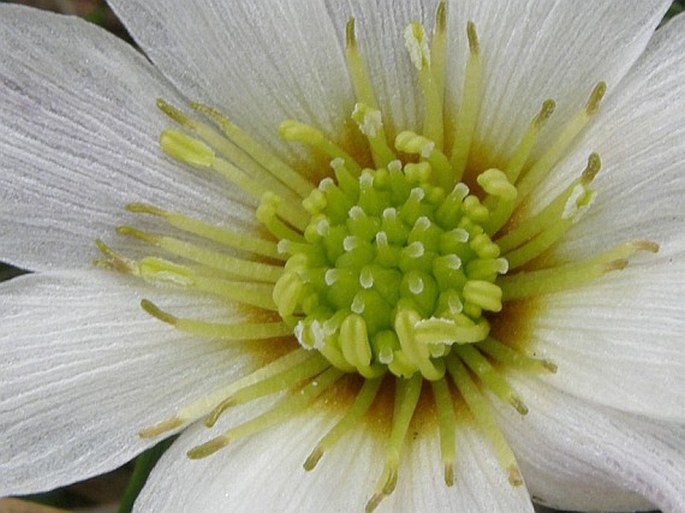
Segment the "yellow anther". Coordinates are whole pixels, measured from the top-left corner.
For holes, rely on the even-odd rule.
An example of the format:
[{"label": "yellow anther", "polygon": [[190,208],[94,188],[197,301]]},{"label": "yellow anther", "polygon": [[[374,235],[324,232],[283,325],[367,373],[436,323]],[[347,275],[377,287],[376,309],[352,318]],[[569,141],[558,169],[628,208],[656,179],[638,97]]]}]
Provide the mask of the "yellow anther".
[{"label": "yellow anther", "polygon": [[429,68],[431,63],[430,58],[430,51],[428,41],[423,26],[417,22],[412,22],[405,30],[404,34],[405,44],[411,60],[416,69],[420,71],[425,68]]},{"label": "yellow anther", "polygon": [[285,120],[278,126],[278,132],[281,137],[289,141],[293,141],[304,142],[316,146],[320,145],[324,140],[324,136],[321,131],[307,124],[294,120]]},{"label": "yellow anther", "polygon": [[585,109],[588,115],[593,115],[599,108],[601,102],[605,94],[607,89],[607,85],[604,81],[600,81],[595,87],[592,92],[588,101]]},{"label": "yellow anther", "polygon": [[480,47],[475,25],[471,20],[467,24],[467,35],[468,39],[469,47],[471,54],[476,54],[476,55],[480,53]]},{"label": "yellow anther", "polygon": [[594,88],[585,107],[572,118],[564,127],[561,133],[545,152],[524,175],[517,184],[519,195],[516,201],[517,205],[530,194],[537,185],[541,183],[554,166],[564,155],[577,136],[585,127],[594,113],[595,114],[606,91],[606,86],[605,82],[600,82]]},{"label": "yellow anther", "polygon": [[191,118],[180,110],[174,107],[159,97],[156,102],[157,107],[165,114],[171,119],[180,125],[190,130],[194,129],[196,125],[196,121]]},{"label": "yellow anther", "polygon": [[332,159],[340,158],[344,160],[347,167],[356,177],[361,173],[361,168],[353,157],[344,150],[326,138],[321,131],[304,123],[294,120],[285,120],[279,125],[278,132],[281,137],[289,141],[295,141],[308,144],[316,148],[327,155]]},{"label": "yellow anther", "polygon": [[203,168],[207,168],[211,167],[215,159],[215,154],[213,150],[201,141],[191,137],[184,133],[174,130],[164,130],[160,136],[160,145],[166,154],[178,161],[196,167]]},{"label": "yellow anther", "polygon": [[141,308],[149,314],[154,317],[168,324],[172,325],[176,325],[178,321],[178,318],[169,313],[162,310],[153,303],[147,299],[143,299],[140,303]]},{"label": "yellow anther", "polygon": [[168,285],[184,287],[190,287],[195,285],[196,281],[192,271],[186,267],[160,258],[151,257],[147,257],[140,260],[138,268],[141,277],[147,281],[159,285]]},{"label": "yellow anther", "polygon": [[396,156],[388,145],[386,140],[381,113],[378,109],[374,109],[363,103],[359,102],[355,106],[352,117],[357,124],[360,130],[367,138],[369,142],[374,160],[375,165],[379,168],[384,168],[392,161],[396,159]]},{"label": "yellow anther", "polygon": [[585,185],[589,185],[594,179],[599,172],[601,168],[602,163],[600,157],[597,153],[591,153],[588,158],[588,162],[586,167],[581,176],[581,182]]},{"label": "yellow anther", "polygon": [[477,181],[485,191],[489,194],[500,198],[504,201],[511,202],[517,197],[517,189],[508,179],[505,173],[497,169],[488,169],[482,173],[477,177]]},{"label": "yellow anther", "polygon": [[400,151],[407,153],[420,155],[426,159],[434,149],[436,144],[431,140],[412,131],[403,131],[396,136],[395,143],[395,147]]},{"label": "yellow anther", "polygon": [[540,128],[544,125],[551,116],[556,108],[556,103],[551,99],[546,99],[543,103],[540,111],[536,117],[534,118],[534,122],[537,127]]}]

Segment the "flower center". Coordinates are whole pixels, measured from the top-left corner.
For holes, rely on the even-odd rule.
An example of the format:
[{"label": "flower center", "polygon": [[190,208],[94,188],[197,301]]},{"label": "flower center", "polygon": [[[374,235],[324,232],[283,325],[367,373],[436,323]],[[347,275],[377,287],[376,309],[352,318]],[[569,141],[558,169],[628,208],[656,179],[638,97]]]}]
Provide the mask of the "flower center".
[{"label": "flower center", "polygon": [[[351,116],[367,143],[367,155],[374,167],[366,167],[317,129],[293,120],[284,121],[278,131],[287,141],[303,143],[329,160],[331,169],[317,187],[217,111],[197,103],[190,107],[210,122],[190,116],[159,99],[158,107],[184,130],[164,130],[159,141],[166,154],[185,165],[221,174],[252,201],[265,233],[251,235],[221,227],[149,204],[128,204],[128,211],[156,216],[188,237],[159,236],[126,225],[116,229],[119,234],[136,237],[171,255],[172,259],[150,256],[137,260],[127,259],[99,240],[99,265],[135,275],[151,283],[199,291],[231,303],[247,305],[259,313],[252,321],[231,323],[177,317],[145,299],[140,304],[150,314],[181,331],[237,344],[274,340],[280,349],[263,365],[140,433],[151,438],[201,419],[211,428],[230,407],[281,392],[291,392],[271,409],[189,451],[189,458],[203,458],[232,442],[284,421],[344,386],[352,375],[360,382],[343,416],[321,439],[303,465],[308,471],[370,412],[386,410],[378,406],[379,389],[392,390],[393,408],[383,419],[389,428],[383,472],[365,509],[372,511],[394,490],[404,446],[421,397],[431,397],[447,486],[454,484],[455,434],[459,422],[476,422],[513,486],[523,484],[514,456],[493,418],[486,391],[525,415],[528,409],[507,381],[507,369],[539,373],[557,372],[555,363],[531,357],[506,338],[511,334],[491,329],[519,301],[585,285],[613,270],[622,269],[637,250],[658,251],[658,245],[645,241],[627,242],[588,259],[545,266],[543,255],[558,242],[595,197],[590,185],[602,166],[599,156],[592,153],[579,177],[530,216],[523,207],[533,191],[563,156],[599,107],[607,86],[598,82],[585,105],[564,125],[557,138],[536,159],[531,156],[539,134],[556,107],[552,100],[545,101],[502,168],[477,169],[469,162],[482,93],[481,53],[474,24],[467,24],[469,51],[461,100],[454,124],[445,117],[446,6],[441,1],[431,42],[420,24],[412,23],[405,32],[405,43],[418,76],[425,113],[421,132],[401,131],[390,141],[351,19],[346,30],[348,66],[357,101]],[[471,413],[467,421],[455,414],[457,401]]]},{"label": "flower center", "polygon": [[[404,164],[394,159],[383,168],[362,170],[339,157],[331,163],[337,180],[324,179],[303,203],[311,217],[301,238],[280,240],[279,250],[289,256],[285,270],[274,287],[274,299],[281,317],[292,326],[299,343],[306,349],[317,349],[334,366],[346,372],[357,372],[367,378],[378,377],[388,370],[396,376],[408,378],[418,371],[427,380],[441,379],[445,372],[444,357],[451,352],[451,345],[479,342],[488,336],[489,324],[482,311],[500,312],[502,291],[495,283],[497,276],[506,272],[509,265],[482,225],[489,219],[489,212],[461,181],[446,191],[438,182],[449,184],[450,172],[441,180],[439,166],[449,170],[447,161],[431,163],[435,142],[411,132],[402,132],[395,140],[397,152],[425,155],[426,159]],[[508,183],[502,172],[492,169],[478,177],[488,190],[497,187],[497,181]],[[294,123],[282,125],[282,131],[301,140],[313,139],[307,128]],[[515,188],[504,186],[505,194],[516,196]]]}]

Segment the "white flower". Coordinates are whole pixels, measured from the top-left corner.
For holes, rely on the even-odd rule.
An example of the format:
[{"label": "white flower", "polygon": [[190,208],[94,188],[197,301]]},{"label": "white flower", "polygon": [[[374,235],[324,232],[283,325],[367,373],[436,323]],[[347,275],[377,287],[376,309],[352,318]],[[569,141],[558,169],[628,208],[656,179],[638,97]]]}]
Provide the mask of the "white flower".
[{"label": "white flower", "polygon": [[[158,427],[187,428],[156,467],[138,501],[137,511],[360,511],[394,469],[392,449],[401,450],[397,485],[376,511],[532,512],[531,500],[568,509],[632,510],[654,506],[673,513],[685,511],[685,65],[685,18],[680,16],[652,35],[670,1],[450,1],[446,11],[445,124],[442,120],[439,47],[427,45],[420,24],[431,30],[437,2],[255,1],[111,0],[113,6],[154,66],[131,48],[86,22],[9,5],[0,5],[0,259],[36,272],[0,285],[0,495],[42,491],[114,469],[154,443]],[[183,137],[154,105],[160,97],[163,110],[193,129],[172,107],[199,101],[217,108],[279,158],[320,181],[332,156],[337,178],[353,162],[341,154],[322,155],[278,138],[316,140],[311,125],[360,157],[363,140],[350,116],[373,144],[384,129],[390,144],[431,164],[403,168],[413,189],[406,199],[422,206],[441,195],[421,177],[450,189],[453,177],[441,173],[440,148],[451,158],[451,170],[466,168],[466,179],[490,210],[520,206],[503,234],[511,234],[569,187],[555,214],[545,215],[540,233],[569,230],[525,270],[556,269],[553,274],[523,275],[522,242],[500,251],[463,224],[446,238],[471,249],[444,255],[439,265],[446,274],[473,263],[460,293],[444,298],[445,314],[421,315],[401,302],[387,316],[403,346],[393,352],[366,343],[365,296],[349,301],[349,315],[340,323],[310,315],[312,262],[290,258],[286,272],[271,280],[263,276],[277,266],[247,265],[245,273],[262,285],[228,285],[222,294],[255,304],[264,300],[261,287],[277,281],[274,298],[284,322],[274,314],[256,319],[254,311],[215,297],[222,273],[203,283],[185,267],[144,255],[163,255],[135,238],[115,237],[113,229],[149,240],[162,226],[139,213],[156,213],[145,202],[242,233],[256,234],[255,206],[261,223],[275,222],[274,211],[297,227],[304,211],[295,203],[247,193],[269,186],[268,177],[239,188],[207,169],[194,170],[172,158],[232,174],[235,169],[216,164],[205,132]],[[201,460],[193,460],[225,444],[219,434],[273,409],[270,394],[225,412],[211,430],[198,421],[239,388],[222,389],[274,361],[276,352],[295,347],[291,355],[362,374],[389,369],[400,393],[387,384],[367,416],[328,449],[315,470],[306,474],[301,463],[349,408],[353,386],[340,387],[306,409],[282,415]],[[491,375],[455,371],[455,380],[441,381],[442,356],[450,351],[456,366],[489,333],[516,348],[525,368],[559,368],[556,373],[516,370],[510,358]],[[374,105],[347,71],[344,28],[351,16],[379,103]],[[226,329],[178,319],[200,319],[233,324],[232,337],[261,338],[250,331],[291,329],[306,352],[288,340],[254,342],[199,336],[196,332]],[[406,259],[431,255],[428,231],[440,214],[422,211],[411,219],[418,235],[406,238]],[[471,195],[460,208],[502,248],[507,246],[491,215]],[[431,291],[431,278],[403,269],[402,295],[418,302]],[[320,214],[335,183],[325,179],[306,203],[308,213]],[[525,158],[526,133],[534,144],[519,182],[507,168],[520,149]],[[318,276],[320,284],[341,292],[346,270],[340,266]],[[359,290],[374,290],[386,279],[372,269],[359,269]],[[379,202],[350,208],[349,223],[378,228],[364,218]],[[352,229],[339,244],[350,254],[364,249],[364,239]],[[331,221],[321,216],[311,226],[311,240],[330,237]],[[453,396],[457,418],[437,422],[432,399],[443,409]],[[277,236],[287,257],[299,253],[298,237]],[[304,395],[336,373],[313,370]],[[398,171],[380,145],[372,153],[380,167]],[[382,217],[391,225],[403,205],[385,202]],[[373,232],[378,248],[393,238],[387,229]],[[370,187],[378,175],[365,170],[358,183]],[[469,376],[482,392],[473,392],[456,376]],[[409,410],[392,416],[394,396]],[[442,400],[429,379],[450,388]],[[416,412],[411,398],[426,377]],[[94,268],[93,259],[129,274]],[[457,437],[453,462],[449,437],[438,425]],[[527,248],[537,255],[547,246],[538,241]],[[246,260],[221,262],[235,271]],[[442,473],[454,463],[454,484]],[[284,186],[297,190],[299,180],[287,178]],[[511,446],[526,484],[521,487]],[[201,242],[211,258],[218,249]],[[589,155],[588,173],[578,179]],[[250,165],[234,156],[241,170]]]}]

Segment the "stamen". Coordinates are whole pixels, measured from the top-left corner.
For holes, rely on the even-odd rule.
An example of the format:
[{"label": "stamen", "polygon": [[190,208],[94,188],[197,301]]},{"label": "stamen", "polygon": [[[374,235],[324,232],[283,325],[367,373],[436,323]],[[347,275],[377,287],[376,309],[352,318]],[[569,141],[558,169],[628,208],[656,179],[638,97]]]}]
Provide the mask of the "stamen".
[{"label": "stamen", "polygon": [[354,158],[341,148],[325,137],[322,132],[310,126],[298,121],[292,120],[286,120],[281,123],[278,129],[279,136],[288,141],[295,141],[307,144],[317,149],[328,156],[332,159],[340,158],[344,160],[346,166],[354,176],[359,176],[361,172],[361,168]]},{"label": "stamen", "polygon": [[438,101],[441,107],[444,103],[446,50],[447,40],[446,4],[445,0],[441,0],[438,5],[433,35],[430,50],[433,79],[438,96]]},{"label": "stamen", "polygon": [[116,271],[135,276],[139,276],[139,271],[137,261],[123,257],[117,253],[100,239],[95,240],[96,248],[103,254],[105,258],[97,258],[93,260],[93,265],[99,267]]},{"label": "stamen", "polygon": [[[594,195],[593,191],[586,186],[594,177],[602,166],[598,155],[593,153],[589,157],[587,166],[579,182],[569,192],[568,196],[562,195],[566,200],[560,213],[558,211],[561,203],[554,202],[550,205],[559,217],[546,219],[540,216],[535,216],[535,220],[546,226],[527,242],[518,248],[504,254],[511,269],[515,269],[540,255],[560,239],[578,218],[579,213],[590,205]],[[498,241],[499,247],[504,248]]]},{"label": "stamen", "polygon": [[353,112],[352,117],[357,124],[361,132],[366,136],[370,146],[374,163],[377,168],[385,168],[389,163],[397,158],[387,142],[384,131],[381,113],[379,110],[372,109],[364,103],[357,103]]},{"label": "stamen", "polygon": [[[287,197],[292,197],[295,201],[302,198],[302,190],[311,190],[311,185],[298,174],[292,171],[288,176],[293,180],[291,184],[278,180],[278,175],[269,168],[264,168],[255,160],[256,154],[247,152],[237,144],[224,129],[224,136],[218,132],[210,125],[191,118],[161,99],[157,99],[157,107],[172,119],[207,143],[239,168],[249,172],[260,182],[267,184],[269,188]],[[240,132],[232,123],[212,109],[193,103],[192,107],[207,114],[220,125],[224,124],[233,126],[234,130]],[[253,152],[260,149],[266,151],[255,144],[247,147]],[[298,175],[296,179],[292,174]],[[299,184],[301,191],[297,190]]]},{"label": "stamen", "polygon": [[465,300],[486,310],[493,312],[497,312],[501,311],[502,307],[501,299],[502,295],[502,291],[498,285],[482,280],[470,280],[464,286],[463,293]]},{"label": "stamen", "polygon": [[329,368],[297,393],[288,397],[282,401],[274,408],[265,413],[227,431],[206,443],[196,447],[187,452],[187,456],[192,459],[197,459],[207,457],[235,440],[256,434],[273,425],[292,417],[294,413],[303,409],[309,405],[333,385],[342,377],[343,373],[334,368]]},{"label": "stamen", "polygon": [[452,168],[448,159],[438,148],[436,144],[433,140],[410,131],[403,131],[395,138],[395,146],[398,150],[406,153],[419,155],[423,158],[427,160],[430,165],[430,170],[434,176],[434,182],[445,189],[451,189],[454,185],[454,176]]},{"label": "stamen", "polygon": [[231,231],[184,215],[176,212],[170,212],[154,206],[140,203],[131,203],[125,206],[128,211],[138,213],[144,213],[161,217],[171,225],[182,230],[223,245],[276,259],[284,259],[277,251],[274,241],[269,241],[243,233]]},{"label": "stamen", "polygon": [[272,285],[268,284],[226,280],[212,276],[203,275],[200,270],[185,266],[156,257],[146,257],[134,264],[136,268],[135,272],[130,273],[141,277],[147,282],[162,286],[172,286],[193,289],[210,293],[226,299],[274,311],[276,307],[271,296]]},{"label": "stamen", "polygon": [[361,389],[358,393],[353,404],[343,417],[335,425],[318,443],[303,465],[304,469],[308,471],[313,470],[325,452],[328,450],[346,434],[359,424],[362,418],[371,406],[377,394],[383,379],[377,378],[375,379],[365,379]]},{"label": "stamen", "polygon": [[526,163],[535,144],[537,142],[540,131],[546,122],[552,115],[556,107],[556,103],[551,99],[547,99],[543,103],[539,113],[534,117],[510,159],[505,170],[505,173],[510,183],[516,183],[523,168]]},{"label": "stamen", "polygon": [[267,171],[282,183],[290,188],[302,198],[306,197],[314,186],[298,172],[284,162],[264,146],[259,143],[238,127],[220,112],[200,103],[191,103],[191,108],[205,115],[214,121],[229,139],[241,148]]},{"label": "stamen", "polygon": [[576,137],[587,124],[598,109],[606,90],[606,82],[599,82],[593,90],[584,109],[575,115],[564,128],[559,136],[549,148],[538,160],[529,171],[525,173],[516,185],[519,193],[516,203],[517,207],[547,175],[556,163],[561,159]]},{"label": "stamen", "polygon": [[518,394],[512,389],[504,378],[488,361],[479,350],[470,344],[456,345],[453,350],[462,360],[476,375],[481,382],[501,400],[513,406],[522,416],[528,414],[528,409]]},{"label": "stamen", "polygon": [[424,106],[425,114],[423,130],[423,135],[434,142],[436,149],[443,149],[443,106],[441,102],[441,96],[434,81],[434,76],[432,71],[430,50],[425,30],[420,23],[414,22],[409,25],[404,33],[405,45],[409,53],[411,60],[417,71],[424,99]]},{"label": "stamen", "polygon": [[279,358],[260,367],[255,371],[235,381],[229,385],[214,391],[194,402],[182,408],[173,416],[149,428],[143,430],[138,434],[143,438],[154,438],[174,428],[189,422],[194,421],[208,414],[215,408],[217,403],[234,394],[236,391],[280,373],[289,368],[294,368],[314,357],[311,353],[299,350],[294,350]]},{"label": "stamen", "polygon": [[121,235],[128,235],[150,243],[164,250],[181,257],[205,265],[234,276],[243,276],[257,281],[276,282],[282,273],[283,267],[240,259],[220,252],[209,250],[181,240],[165,236],[155,236],[128,226],[117,227],[117,233]]},{"label": "stamen", "polygon": [[168,129],[161,133],[159,142],[161,147],[165,153],[179,162],[198,168],[203,169],[210,168],[215,158],[215,153],[211,148],[202,142],[180,131]]},{"label": "stamen", "polygon": [[467,370],[458,357],[447,356],[447,368],[456,386],[483,433],[490,441],[495,455],[502,468],[507,472],[509,483],[513,486],[521,486],[523,482],[515,457],[506,440],[499,429],[492,415],[489,404],[470,378]]},{"label": "stamen", "polygon": [[372,513],[385,497],[389,496],[394,490],[397,482],[397,476],[402,450],[404,446],[408,429],[419,399],[422,383],[420,375],[416,374],[412,378],[396,380],[395,403],[390,437],[386,451],[386,459],[383,472],[377,484],[375,492],[366,505],[365,513]]},{"label": "stamen", "polygon": [[430,382],[436,407],[436,413],[440,436],[441,453],[444,470],[444,476],[446,485],[451,487],[454,483],[454,472],[456,437],[456,427],[457,423],[452,396],[445,379],[435,380]]},{"label": "stamen", "polygon": [[557,367],[551,360],[533,358],[513,349],[509,346],[498,341],[491,337],[489,337],[478,344],[478,349],[486,353],[496,361],[509,367],[517,368],[525,371],[538,373],[542,372],[549,373],[556,373]]},{"label": "stamen", "polygon": [[371,367],[371,361],[373,356],[369,340],[366,323],[363,317],[357,314],[351,314],[346,316],[341,325],[338,339],[343,356],[345,360],[355,367],[362,376],[372,378],[376,377],[385,370],[380,366]]},{"label": "stamen", "polygon": [[657,244],[645,241],[637,241],[617,246],[605,252],[582,261],[529,272],[523,272],[501,278],[498,283],[502,289],[504,301],[509,301],[567,290],[583,286],[611,271],[623,269],[628,263],[628,259],[639,250],[656,253],[659,248]]},{"label": "stamen", "polygon": [[292,332],[290,327],[282,322],[256,323],[238,323],[234,324],[220,323],[213,323],[184,318],[179,318],[162,310],[147,299],[141,300],[141,306],[146,312],[164,322],[173,326],[180,331],[205,337],[236,341],[243,340],[259,340],[289,336]]},{"label": "stamen", "polygon": [[95,264],[103,267],[137,276],[150,283],[160,286],[170,286],[195,289],[213,294],[223,298],[269,310],[277,310],[271,294],[272,286],[267,284],[232,281],[202,275],[195,269],[159,258],[153,257],[145,257],[138,262],[131,260],[123,259],[103,243],[98,241],[100,249],[108,257],[104,259],[96,259]]},{"label": "stamen", "polygon": [[451,163],[454,170],[455,182],[460,182],[463,176],[472,142],[480,108],[482,89],[482,65],[480,57],[479,43],[474,23],[470,21],[467,25],[467,30],[470,52],[466,67],[461,103],[457,117],[454,140],[451,156]]},{"label": "stamen", "polygon": [[365,104],[372,109],[378,110],[379,107],[364,59],[358,47],[355,32],[355,18],[350,18],[347,23],[346,28],[346,55],[348,70],[358,102]]},{"label": "stamen", "polygon": [[222,414],[229,408],[289,389],[299,384],[318,375],[326,369],[330,368],[330,363],[318,353],[309,353],[309,358],[298,365],[287,368],[278,373],[273,373],[261,380],[238,389],[233,393],[222,400],[209,414],[205,420],[205,425],[210,428],[214,426]]},{"label": "stamen", "polygon": [[[277,218],[279,212],[283,207],[283,200],[270,192],[266,192],[261,198],[259,206],[256,211],[255,216],[259,222],[265,226],[273,236],[280,240],[285,239],[296,241],[303,241],[302,233],[295,230]],[[298,225],[298,229],[305,229],[299,227]]]},{"label": "stamen", "polygon": [[601,168],[601,161],[598,154],[594,153],[588,157],[588,163],[580,178],[575,180],[560,194],[555,198],[542,210],[537,214],[524,220],[521,224],[503,236],[496,239],[497,244],[504,253],[518,247],[523,243],[562,220],[570,218],[568,206],[571,198],[578,199],[578,191],[586,190],[594,178]]},{"label": "stamen", "polygon": [[168,129],[162,132],[160,139],[160,145],[166,154],[182,163],[203,169],[213,169],[252,196],[257,198],[265,191],[255,182],[230,163],[216,156],[215,152],[205,143],[180,131]]}]

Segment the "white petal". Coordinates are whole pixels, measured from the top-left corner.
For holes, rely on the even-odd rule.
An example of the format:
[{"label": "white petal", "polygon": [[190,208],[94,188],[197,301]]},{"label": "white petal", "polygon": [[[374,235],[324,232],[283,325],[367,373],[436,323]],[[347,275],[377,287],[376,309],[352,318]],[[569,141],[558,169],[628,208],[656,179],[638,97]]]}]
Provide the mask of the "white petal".
[{"label": "white petal", "polygon": [[[251,358],[244,345],[209,342],[184,335],[143,312],[138,305],[143,294],[154,299],[157,291],[109,273],[94,271],[27,275],[0,285],[0,431],[4,434],[0,448],[0,496],[45,490],[105,472],[121,465],[153,442],[141,440],[136,433],[172,415],[178,407],[231,380],[235,374],[244,372]],[[165,290],[158,304],[173,311],[180,309],[191,315],[217,311],[217,305],[208,300]]]},{"label": "white petal", "polygon": [[210,1],[190,3],[183,0],[165,1],[120,0],[109,3],[153,62],[191,99],[207,102],[224,111],[253,135],[279,145],[276,129],[282,120],[293,118],[313,124],[326,131],[338,133],[351,114],[353,102],[343,54],[344,25],[337,24],[322,2],[275,2],[268,0],[241,2]]},{"label": "white petal", "polygon": [[[303,471],[302,464],[320,438],[337,418],[336,413],[309,411],[250,438],[239,441],[202,460],[189,460],[184,452],[218,434],[201,426],[193,426],[186,431],[164,456],[152,473],[136,505],[136,512],[163,511],[170,513],[184,511],[222,512],[281,511],[285,512],[306,511],[346,512],[361,511],[371,495],[382,470],[385,437],[366,425],[358,427],[324,455],[316,468],[310,474]],[[513,488],[507,483],[505,472],[498,466],[488,447],[474,430],[465,424],[458,431],[458,455],[455,486],[445,487],[436,428],[428,425],[414,436],[401,469],[395,492],[381,503],[377,512],[467,511],[473,513],[502,513],[533,512],[525,487]],[[255,407],[248,405],[235,412],[229,412],[222,426],[237,424],[255,414]]]},{"label": "white petal", "polygon": [[685,17],[679,16],[658,31],[644,54],[607,103],[570,159],[556,170],[550,184],[538,193],[540,197],[581,171],[585,157],[592,151],[598,151],[604,165],[595,181],[597,198],[587,214],[568,232],[556,254],[563,258],[571,258],[591,254],[628,240],[643,239],[657,241],[667,252],[669,246],[681,244],[685,239],[685,210],[683,200],[685,196],[685,53]]},{"label": "white petal", "polygon": [[634,0],[622,3],[620,8],[611,0],[584,2],[526,0],[514,2],[479,1],[449,3],[450,31],[456,35],[452,53],[450,88],[453,102],[459,100],[462,88],[464,64],[467,52],[466,23],[470,20],[474,22],[480,39],[485,83],[477,136],[486,145],[494,160],[511,152],[545,99],[552,98],[557,102],[557,109],[547,124],[539,148],[544,146],[577,111],[583,108],[593,87],[603,79],[612,90],[643,50],[654,29],[670,4],[670,0]]},{"label": "white petal", "polygon": [[675,513],[685,510],[685,444],[685,425],[664,423],[591,405],[542,384],[534,379],[521,377],[512,380],[525,398],[531,411],[523,418],[506,405],[499,406],[501,424],[517,456],[533,496],[544,504],[562,509],[600,511],[623,511],[648,510],[650,503],[666,512]]},{"label": "white petal", "polygon": [[96,238],[110,238],[112,228],[128,219],[123,207],[127,202],[141,201],[221,219],[236,208],[229,205],[230,192],[216,179],[204,177],[169,161],[162,154],[157,141],[161,130],[171,124],[156,108],[155,101],[160,97],[182,104],[180,97],[139,54],[116,38],[93,25],[77,19],[20,7],[3,5],[0,14],[0,79],[3,92],[0,108],[0,249],[0,258],[31,270],[79,268],[91,261],[95,253],[93,242]]},{"label": "white petal", "polygon": [[577,396],[622,410],[648,415],[657,418],[685,421],[685,345],[682,340],[685,329],[685,248],[676,254],[642,257],[623,271],[613,272],[582,288],[541,298],[537,303],[536,313],[530,320],[530,350],[539,356],[551,359],[559,365],[558,373],[549,377],[549,383]]}]

